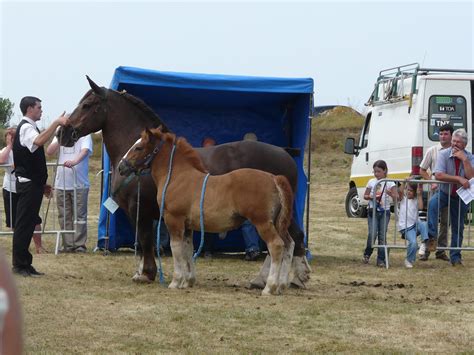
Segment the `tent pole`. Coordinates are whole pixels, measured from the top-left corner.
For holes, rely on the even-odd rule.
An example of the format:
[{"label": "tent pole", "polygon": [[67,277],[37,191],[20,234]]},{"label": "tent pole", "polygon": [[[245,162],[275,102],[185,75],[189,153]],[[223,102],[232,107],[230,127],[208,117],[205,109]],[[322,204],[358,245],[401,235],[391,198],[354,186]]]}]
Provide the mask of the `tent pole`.
[{"label": "tent pole", "polygon": [[[103,255],[106,256],[109,254],[109,249],[110,235],[109,237],[110,229],[110,212],[107,208],[106,211],[106,228],[104,242],[104,251]],[[109,163],[107,167],[106,167],[108,171],[107,178],[108,193],[108,197],[112,196],[111,195],[111,176],[110,157],[109,158]]]},{"label": "tent pole", "polygon": [[307,183],[306,206],[306,240],[307,258],[310,259],[311,255],[309,251],[309,226],[310,204],[310,197],[311,175],[311,155],[312,133],[312,128],[313,108],[314,106],[313,101],[313,97],[311,97],[311,103],[309,121],[309,128],[308,151],[308,172]]}]

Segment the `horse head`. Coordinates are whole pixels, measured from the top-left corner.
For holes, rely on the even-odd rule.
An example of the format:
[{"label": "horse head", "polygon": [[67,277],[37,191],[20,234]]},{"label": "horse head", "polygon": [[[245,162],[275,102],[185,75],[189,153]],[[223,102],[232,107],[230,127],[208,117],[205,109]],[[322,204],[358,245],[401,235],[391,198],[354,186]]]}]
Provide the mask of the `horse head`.
[{"label": "horse head", "polygon": [[150,167],[151,163],[165,142],[164,135],[161,127],[154,129],[146,129],[142,131],[140,139],[132,146],[121,160],[118,166],[119,171],[121,175],[127,176],[133,173],[137,174]]},{"label": "horse head", "polygon": [[109,95],[109,90],[104,87],[100,87],[87,76],[86,76],[91,89],[86,93],[72,113],[69,118],[69,125],[58,130],[57,135],[60,144],[66,146],[72,146],[81,137],[93,132],[96,132],[102,129],[104,122],[107,117],[107,99]]}]

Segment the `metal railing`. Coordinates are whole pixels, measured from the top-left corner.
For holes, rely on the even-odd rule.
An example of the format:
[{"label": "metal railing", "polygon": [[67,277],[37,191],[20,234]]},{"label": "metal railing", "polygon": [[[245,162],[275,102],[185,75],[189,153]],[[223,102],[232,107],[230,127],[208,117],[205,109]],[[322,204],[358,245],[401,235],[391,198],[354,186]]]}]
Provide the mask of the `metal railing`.
[{"label": "metal railing", "polygon": [[[462,200],[459,196],[458,201],[457,213],[458,217],[456,234],[458,237],[453,246],[448,242],[452,240],[451,205],[452,199],[449,195],[447,209],[448,213],[447,246],[437,246],[436,251],[444,250],[449,251],[453,250],[466,251],[474,251],[474,245],[471,231],[473,223],[473,219],[472,206],[474,202],[468,204],[466,213],[462,218],[460,213]],[[398,230],[397,223],[399,215],[398,203],[401,201],[397,198],[392,205],[394,213],[394,223],[390,224],[390,220],[387,225],[387,216],[384,212],[383,218],[383,224],[387,226],[384,238],[382,238],[382,243],[376,242],[377,236],[377,229],[376,208],[369,209],[369,213],[372,213],[372,225],[368,227],[372,230],[371,248],[384,248],[386,269],[389,267],[389,249],[407,249],[407,240],[401,238],[401,234]],[[405,183],[405,190],[408,183],[423,184],[423,194],[424,208],[419,215],[429,221],[429,213],[428,204],[436,192],[439,191],[441,184],[449,185],[450,192],[453,184],[434,180],[424,180],[380,179],[374,187],[375,192],[378,186],[386,182],[394,182],[397,187],[397,193],[399,184]],[[438,220],[441,215],[440,210],[440,194],[438,194],[437,206],[438,210]],[[431,184],[438,184],[438,189],[434,191],[430,189]],[[376,195],[374,194],[372,201],[372,206],[377,206]],[[462,245],[459,242],[459,234],[464,231]],[[438,232],[437,239],[439,234],[439,219],[437,230]],[[426,217],[423,216],[426,209]],[[404,193],[406,197],[406,191]]]}]

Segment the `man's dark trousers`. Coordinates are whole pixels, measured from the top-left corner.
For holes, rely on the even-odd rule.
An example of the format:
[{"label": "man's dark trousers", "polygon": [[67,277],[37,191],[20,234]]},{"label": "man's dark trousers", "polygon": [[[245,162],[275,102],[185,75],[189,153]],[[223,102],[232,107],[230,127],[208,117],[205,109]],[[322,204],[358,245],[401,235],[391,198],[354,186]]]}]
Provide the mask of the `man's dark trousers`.
[{"label": "man's dark trousers", "polygon": [[38,218],[44,191],[44,185],[32,181],[26,182],[22,182],[16,181],[16,187],[18,198],[16,222],[13,238],[13,248],[12,263],[14,268],[21,269],[29,268],[32,263],[32,256],[28,249],[35,229],[35,225],[38,224]]}]

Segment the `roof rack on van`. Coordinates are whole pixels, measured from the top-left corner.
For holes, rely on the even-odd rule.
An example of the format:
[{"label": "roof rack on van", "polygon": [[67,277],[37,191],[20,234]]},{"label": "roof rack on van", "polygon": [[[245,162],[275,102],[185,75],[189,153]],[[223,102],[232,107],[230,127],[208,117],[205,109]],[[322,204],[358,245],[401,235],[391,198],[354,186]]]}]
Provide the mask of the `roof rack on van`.
[{"label": "roof rack on van", "polygon": [[[417,77],[420,75],[428,75],[428,73],[456,73],[461,74],[470,73],[474,73],[474,70],[468,69],[448,69],[426,68],[421,68],[417,62],[405,65],[391,68],[380,71],[373,91],[369,99],[365,105],[367,106],[372,105],[372,106],[401,101],[408,100],[408,111],[410,114],[413,100],[413,96],[417,91]],[[410,87],[404,87],[408,85]]]},{"label": "roof rack on van", "polygon": [[429,73],[429,72],[446,73],[453,73],[466,74],[466,73],[470,74],[474,73],[474,70],[470,69],[447,69],[427,68],[418,68],[418,74],[421,75],[425,75]]},{"label": "roof rack on van", "polygon": [[[365,105],[374,105],[397,102],[400,101],[409,100],[409,112],[412,105],[412,98],[416,91],[417,76],[420,69],[418,62],[391,68],[380,71],[373,91],[368,101]],[[410,88],[405,88],[407,79],[411,79]]]}]

